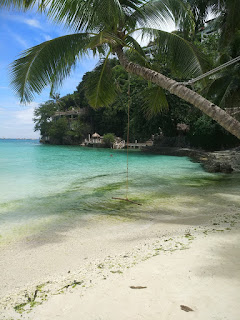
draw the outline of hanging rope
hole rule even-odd
[[[240,61],[240,56],[237,57],[215,68],[197,77],[186,82],[180,82],[180,84],[185,85],[190,85],[210,75],[223,69],[224,68],[229,66],[239,61]]]
[[[127,132],[127,162],[126,179],[126,199],[128,199],[128,177],[129,173],[128,158],[129,141],[130,122],[130,75],[128,72],[128,109],[127,113],[128,115]]]
[[[112,197],[112,199],[119,200],[127,201],[137,205],[139,205],[141,206],[142,204],[136,202],[128,199],[128,189],[129,168],[128,161],[129,145],[129,141],[130,123],[130,106],[131,102],[130,91],[130,75],[128,72],[128,101],[127,118],[128,118],[127,125],[127,160],[126,177],[126,198]]]

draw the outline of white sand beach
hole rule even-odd
[[[240,320],[239,306],[240,296],[240,217],[239,210],[234,202],[229,211],[207,214],[200,210],[196,213],[181,215],[181,217],[151,216],[134,221],[101,216],[94,216],[82,219],[82,226],[70,227],[50,233],[42,233],[1,249],[0,275],[1,291],[1,319],[35,319],[40,320],[53,319],[116,320],[129,319],[161,320],[184,319],[216,319]],[[188,312],[188,308],[194,310]]]

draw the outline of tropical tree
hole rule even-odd
[[[56,139],[58,143],[62,144],[65,136],[68,129],[68,122],[66,118],[60,118],[58,119],[52,123],[51,127],[49,130],[49,134],[52,138]]]
[[[114,100],[117,94],[117,87],[113,80],[111,68],[108,59],[112,53],[117,56],[121,65],[129,72],[139,76],[159,86],[160,91],[164,89],[192,104],[216,121],[227,130],[240,139],[240,123],[220,108],[197,93],[178,82],[163,75],[153,69],[140,45],[133,37],[134,32],[138,31],[145,35],[149,35],[153,38],[158,37],[159,43],[171,47],[177,66],[182,69],[185,76],[198,74],[202,72],[202,66],[197,58],[192,45],[176,34],[164,32],[156,28],[152,28],[153,24],[158,25],[174,17],[176,23],[185,19],[191,28],[192,22],[188,6],[185,1],[175,0],[70,0],[63,1],[59,0],[48,1],[24,0],[0,0],[0,6],[10,8],[16,8],[24,10],[30,9],[37,5],[38,10],[45,11],[48,17],[58,23],[63,23],[76,33],[67,35],[48,41],[24,51],[19,58],[12,63],[11,67],[12,85],[19,95],[22,102],[27,102],[33,99],[35,93],[40,93],[45,86],[51,85],[51,92],[55,92],[57,88],[69,74],[80,58],[91,51],[100,55],[99,67],[96,71],[95,82],[93,78],[87,94],[90,105],[97,107],[109,104]],[[138,55],[138,63],[130,60],[126,53],[126,49],[133,51]]]
[[[36,131],[40,130],[40,134],[43,136],[47,136],[49,135],[49,131],[51,127],[51,125],[52,117],[57,110],[57,105],[53,100],[49,100],[42,104],[40,104],[40,106],[34,110],[34,119],[35,125],[34,130]]]
[[[239,7],[239,1],[237,0],[219,0],[217,1],[211,0],[208,1],[213,3],[211,7],[213,12],[217,15],[216,24],[217,27],[220,31],[221,38],[220,45],[223,47],[227,48],[227,46],[233,42],[236,34],[240,30]]]
[[[239,12],[238,8],[239,4],[239,0],[202,0],[198,2],[197,0],[188,0],[194,13],[196,21],[200,22],[195,24],[198,25],[201,23],[202,27],[210,9],[215,13],[215,18],[211,22],[214,32],[210,35],[208,35],[201,40],[198,45],[210,59],[209,60],[213,69],[240,56],[240,27]],[[212,101],[217,104],[222,108],[225,108],[230,114],[239,115],[240,111],[240,64],[239,62],[221,70],[209,78],[205,85],[204,91],[206,96]]]
[[[223,69],[212,77],[208,83],[206,92],[208,97],[213,101],[223,108],[227,108],[230,112],[233,111],[240,112],[240,63],[237,63],[227,68]],[[221,55],[219,60],[217,60],[216,67],[222,62],[226,62],[231,60],[237,56],[240,56],[240,29],[228,49],[228,52]]]

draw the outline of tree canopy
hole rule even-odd
[[[43,1],[39,2],[35,0],[0,0],[0,6],[25,10],[36,7],[40,11],[44,11],[49,19],[57,23],[64,23],[67,28],[74,33],[48,41],[26,50],[21,55],[11,66],[12,85],[20,97],[21,101],[27,102],[33,99],[35,93],[40,93],[45,86],[51,85],[51,93],[55,92],[57,88],[81,59],[85,55],[90,51],[99,55],[100,60],[89,84],[86,94],[89,103],[94,107],[99,107],[111,104],[117,96],[117,87],[113,79],[112,69],[109,63],[109,57],[114,53],[126,71],[142,77],[147,80],[189,102],[209,116],[234,135],[240,138],[240,123],[220,108],[189,88],[161,74],[158,69],[149,60],[146,53],[133,36],[136,31],[141,32],[143,36],[149,36],[160,50],[167,51],[170,59],[177,72],[185,77],[191,77],[204,71],[204,61],[193,44],[183,37],[176,33],[168,33],[161,30],[161,25],[171,19],[176,23],[183,26],[182,30],[187,30],[188,34],[194,34],[196,23],[196,19],[191,10],[195,4],[184,0],[90,0]],[[151,94],[158,97],[158,99],[149,98],[155,109],[158,101],[161,108],[165,104],[161,90],[153,89]],[[231,31],[235,33],[237,21],[233,28],[229,21],[229,14],[225,13],[225,21]],[[230,0],[221,1],[227,13],[230,6]],[[207,6],[217,7],[213,3],[206,1]],[[129,56],[126,50],[135,54]]]
[[[66,144],[81,144],[88,135],[96,132],[103,136],[111,132],[110,137],[116,136],[127,140],[128,103],[130,103],[130,142],[136,141],[144,142],[155,136],[155,142],[167,146],[185,146],[199,147],[210,150],[234,146],[237,144],[237,139],[228,133],[208,117],[204,116],[196,109],[189,104],[166,92],[165,98],[169,107],[159,112],[149,114],[149,105],[146,99],[148,96],[148,82],[136,76],[129,77],[127,73],[115,58],[108,61],[112,66],[113,77],[118,87],[118,98],[108,106],[100,108],[93,108],[89,105],[85,96],[89,82],[95,70],[86,73],[74,92],[63,97],[59,97],[57,101],[48,101],[40,106],[35,112],[35,129],[40,130],[44,137],[49,136],[49,143]],[[62,120],[52,116],[56,113],[70,111],[72,110],[82,110],[87,111],[73,119],[63,115],[67,121],[67,129],[62,131],[62,136],[56,136],[57,128],[62,125]],[[190,126],[190,131],[183,135],[177,129],[179,122]],[[159,133],[163,133],[164,138],[158,141]],[[128,94],[130,84],[130,97]],[[167,68],[164,64],[162,68]]]

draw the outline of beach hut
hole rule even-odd
[[[101,136],[97,133],[96,132],[92,135],[92,139],[93,143],[101,143],[101,138],[100,140]]]

